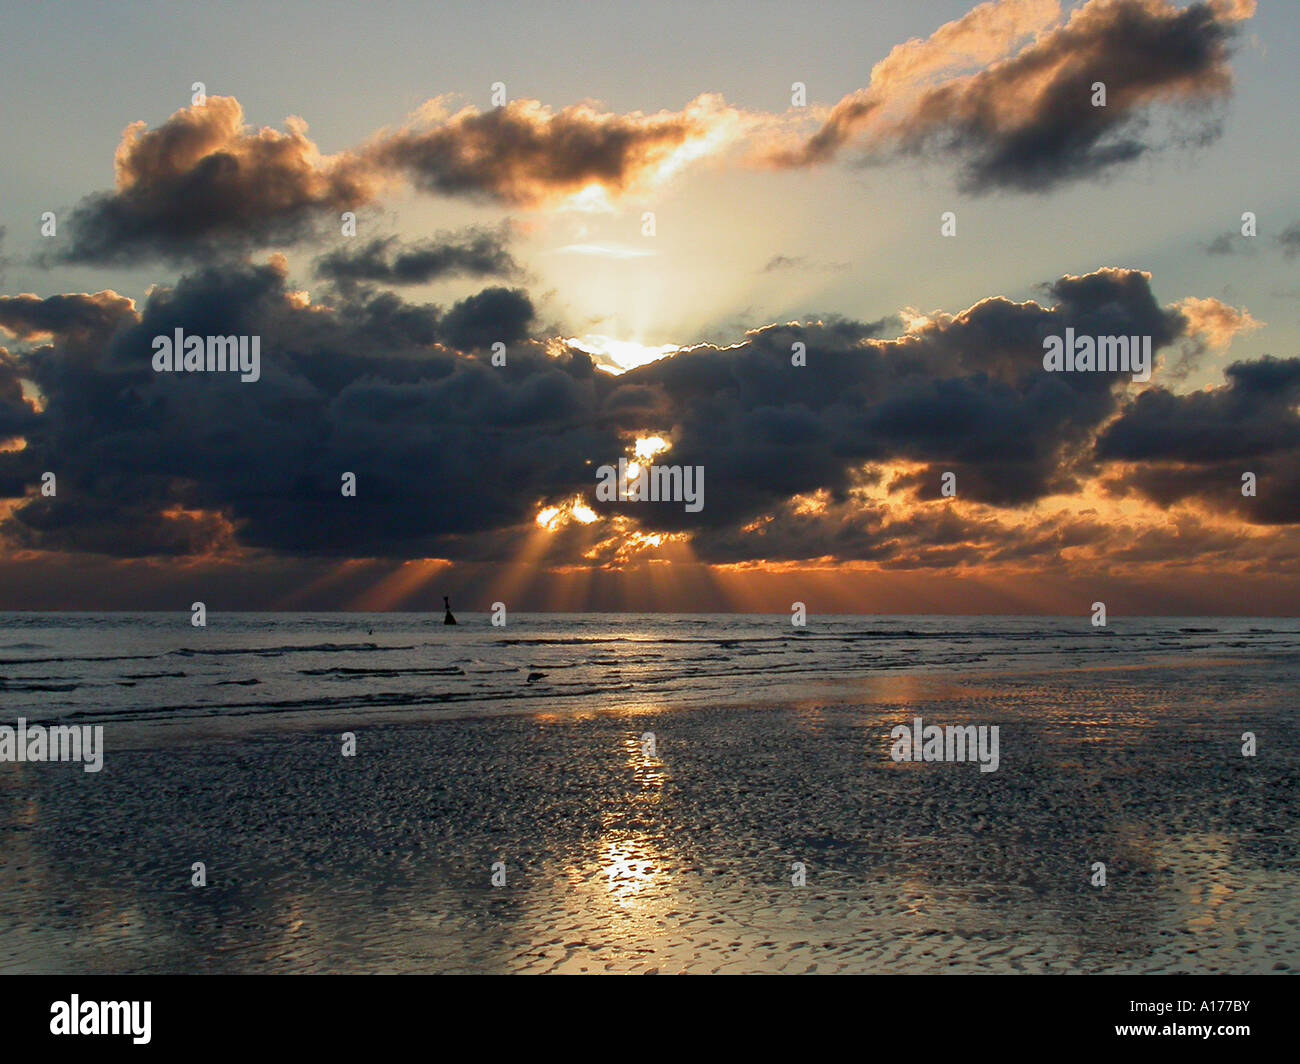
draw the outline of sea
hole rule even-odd
[[[200,718],[316,718],[374,716],[399,720],[403,711],[446,710],[462,715],[507,709],[555,711],[781,700],[815,697],[853,680],[899,671],[954,676],[1001,670],[1055,670],[1148,664],[1183,657],[1269,660],[1286,669],[1300,653],[1300,619],[1204,618],[1113,618],[1103,627],[1081,617],[813,616],[800,628],[784,615],[509,614],[501,627],[486,613],[460,613],[452,627],[438,614],[209,613],[202,628],[183,613],[0,613],[0,702],[6,716],[38,721],[175,723]]]

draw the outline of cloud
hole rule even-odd
[[[1285,258],[1291,261],[1300,254],[1300,221],[1292,224],[1277,236],[1277,242],[1282,247]]]
[[[23,341],[58,340],[67,350],[92,351],[104,342],[125,321],[136,319],[134,300],[109,290],[93,294],[61,294],[45,298],[30,294],[0,297],[0,330]]]
[[[768,260],[761,272],[768,273],[791,269],[813,269],[823,272],[839,272],[848,268],[846,263],[828,263],[814,264],[807,256],[787,256],[780,253]]]
[[[1187,323],[1187,330],[1190,335],[1202,339],[1212,347],[1228,347],[1237,335],[1260,329],[1264,323],[1259,322],[1244,308],[1238,309],[1213,298],[1189,297],[1175,304]]]
[[[287,132],[247,127],[240,105],[234,98],[213,96],[203,104],[179,110],[155,130],[138,121],[127,128],[115,156],[115,189],[86,197],[74,208],[70,220],[71,243],[55,254],[53,262],[124,263],[143,256],[179,260],[290,243],[301,239],[326,217],[369,204],[376,194],[376,180],[367,163],[352,154],[323,157],[307,135],[306,123],[294,117],[287,120]]]
[[[0,444],[22,436],[36,425],[38,419],[35,407],[25,396],[22,385],[22,369],[18,361],[5,347],[0,347]],[[5,483],[0,479],[0,495],[4,494]]]
[[[448,344],[462,351],[481,350],[499,342],[509,345],[525,338],[534,315],[532,302],[522,289],[511,290],[497,287],[487,289],[456,304],[443,318],[442,327]]]
[[[994,0],[979,5],[957,20],[945,24],[925,40],[915,38],[895,47],[886,58],[873,67],[867,88],[851,93],[831,109],[820,130],[795,150],[781,149],[773,158],[781,165],[796,166],[828,162],[900,97],[911,97],[924,85],[973,65],[983,65],[1004,58],[1016,45],[1059,19],[1059,5],[1053,0]]]
[[[1132,463],[1112,476],[1109,487],[1118,495],[1135,492],[1163,506],[1194,499],[1211,508],[1259,524],[1300,524],[1300,358],[1280,359],[1265,356],[1257,361],[1232,363],[1225,372],[1227,382],[1222,386],[1179,396],[1159,387],[1144,392],[1097,438],[1096,457],[1107,462]],[[1254,473],[1258,483],[1256,496],[1242,495],[1242,473]]]
[[[1147,390],[1097,439],[1097,456],[1105,460],[1146,461],[1174,461],[1193,464],[1206,464],[1275,454],[1300,447],[1300,416],[1294,408],[1300,397],[1300,359],[1277,359],[1267,356],[1255,362],[1236,362],[1226,369],[1227,385],[1180,396],[1158,387]]]
[[[698,158],[719,153],[742,134],[749,120],[717,97],[705,95],[678,112],[616,115],[583,103],[555,112],[533,100],[520,100],[484,113],[469,108],[447,115],[438,99],[424,106],[410,127],[379,132],[358,149],[326,157],[309,137],[302,118],[288,118],[285,132],[248,127],[237,99],[217,96],[178,111],[154,130],[137,121],[125,130],[115,156],[115,188],[84,197],[68,218],[69,242],[40,260],[46,267],[61,263],[127,263],[143,258],[183,261],[245,255],[254,250],[316,238],[345,211],[356,211],[373,203],[387,183],[402,176],[427,193],[531,206],[569,202],[578,210],[601,209],[608,197],[650,188]],[[438,272],[449,258],[464,272],[497,272],[508,266],[483,232],[444,250],[425,243],[396,252],[391,264],[381,257],[391,249],[369,247],[350,264],[344,254],[326,264],[326,269],[391,275],[372,279],[411,284],[405,277]]]
[[[1247,253],[1253,249],[1251,239],[1235,231],[1229,231],[1218,235],[1211,241],[1205,245],[1206,252],[1211,255],[1231,255],[1240,252]]]
[[[374,283],[404,285],[424,284],[452,276],[483,277],[487,276],[514,277],[521,275],[523,270],[508,251],[508,230],[472,228],[460,233],[442,233],[421,241],[404,243],[394,236],[376,238],[353,250],[345,247],[321,256],[314,265],[318,276],[342,284]]]
[[[1056,0],[998,0],[980,4],[960,18],[944,25],[927,39],[914,38],[893,48],[888,56],[872,68],[869,86],[884,92],[917,86],[975,65],[983,66],[1001,60],[1021,44],[1060,21],[1060,7]]]
[[[882,335],[886,323],[838,319],[767,326],[726,347],[685,347],[611,376],[575,344],[536,336],[531,300],[521,289],[489,288],[446,309],[370,289],[336,290],[325,303],[308,304],[289,284],[283,262],[212,265],[152,291],[141,308],[109,293],[0,301],[0,319],[27,347],[0,360],[0,431],[24,436],[25,450],[0,452],[0,486],[20,500],[0,528],[14,549],[96,552],[119,556],[208,554],[505,560],[517,555],[540,507],[583,497],[600,520],[563,529],[549,542],[558,559],[573,565],[615,564],[656,535],[685,536],[701,561],[830,557],[907,567],[975,564],[981,556],[1015,561],[1088,539],[1090,523],[1026,516],[1050,498],[1080,501],[1103,475],[1117,492],[1145,490],[1128,472],[1251,454],[1281,479],[1296,432],[1297,365],[1269,360],[1234,365],[1225,393],[1211,400],[1173,395],[1157,387],[1135,395],[1126,373],[1044,373],[1042,338],[1068,327],[1092,334],[1150,334],[1158,352],[1192,335],[1186,303],[1162,307],[1139,270],[1104,269],[1046,284],[1041,302],[989,297],[956,314],[933,313],[893,340]],[[679,506],[597,501],[594,469],[630,453],[637,437],[660,435],[671,445],[656,461],[706,469],[706,505],[696,514]],[[151,339],[179,328],[190,334],[260,336],[263,374],[255,385],[221,374],[157,374],[151,370]],[[31,488],[43,468],[59,471],[59,498],[43,500]],[[957,473],[961,506],[936,495],[944,471]],[[31,380],[44,407],[22,401],[14,379]],[[1239,328],[1231,309],[1215,305],[1201,316]],[[357,498],[339,492],[345,471],[357,474]],[[1277,509],[1247,515],[1256,524],[1288,518]],[[490,345],[507,344],[507,364],[492,365]],[[795,343],[805,344],[807,366],[790,363]],[[1194,435],[1205,424],[1220,426],[1211,440]]]
[[[284,131],[248,126],[238,100],[218,96],[176,112],[155,129],[139,121],[126,128],[115,156],[115,187],[83,198],[72,210],[64,240],[39,258],[41,264],[211,260],[316,239],[345,211],[362,210],[401,178],[426,193],[498,204],[590,212],[610,210],[610,199],[649,192],[700,159],[723,159],[745,142],[770,165],[795,167],[827,162],[852,144],[870,160],[926,154],[950,155],[958,161],[965,188],[1043,190],[1137,158],[1156,146],[1148,126],[1152,106],[1161,103],[1197,107],[1226,97],[1231,88],[1230,46],[1238,22],[1254,11],[1251,1],[1201,0],[1182,10],[1163,0],[1090,0],[1064,21],[1055,0],[991,0],[923,39],[901,43],[873,68],[869,84],[825,112],[821,129],[792,145],[788,142],[803,114],[767,115],[739,111],[714,94],[701,95],[678,111],[616,114],[586,102],[556,110],[525,98],[490,110],[448,110],[442,97],[428,102],[402,127],[380,130],[353,150],[322,155],[301,118],[289,117]],[[442,248],[424,242],[405,250],[380,243],[326,257],[322,267],[362,282],[419,283],[453,269],[479,276],[507,267],[486,245]],[[1218,127],[1208,118],[1180,136],[1184,144],[1212,138]],[[1091,85],[1105,82],[1107,106],[1093,107]]]
[[[760,554],[770,567],[784,563],[848,565],[866,563],[887,571],[945,570],[1007,568],[1077,574],[1094,579],[1100,563],[1112,575],[1126,566],[1209,567],[1222,573],[1253,564],[1267,566],[1268,571],[1297,570],[1297,558],[1279,554],[1276,541],[1266,537],[1249,540],[1203,516],[1185,513],[1165,523],[1143,525],[1103,516],[1088,508],[1075,512],[1011,512],[947,501],[908,509],[880,499],[855,495],[838,501],[827,498],[801,499],[777,506],[768,520],[745,526],[703,530],[692,539],[695,555],[716,564],[742,564]]]
[[[772,272],[778,270],[795,268],[801,265],[806,261],[805,257],[791,257],[783,255],[778,255],[771,258],[763,268],[763,272]]]
[[[715,152],[740,134],[743,117],[715,96],[698,97],[680,112],[612,114],[583,103],[554,112],[536,100],[517,100],[485,112],[470,107],[448,116],[437,100],[426,106],[413,126],[375,136],[363,150],[366,158],[380,169],[402,173],[423,191],[531,207],[559,200],[595,187],[609,194],[623,194],[669,176],[692,159]]]
[[[19,372],[45,396],[45,411],[22,424],[26,450],[0,454],[0,485],[31,484],[42,468],[58,471],[60,495],[52,501],[29,495],[4,525],[6,539],[18,547],[101,552],[122,556],[201,553],[224,541],[233,548],[309,554],[424,554],[440,535],[470,533],[530,520],[534,492],[559,456],[546,428],[566,421],[583,386],[580,372],[565,374],[526,336],[534,314],[525,292],[491,288],[447,308],[404,302],[391,293],[363,293],[326,307],[306,304],[288,284],[282,264],[213,266],[188,275],[173,287],[157,286],[138,312],[119,313],[111,327],[98,318],[94,358],[60,339],[80,334],[81,322],[103,298],[78,296],[4,302],[0,317],[30,337],[55,331],[56,341],[18,355]],[[246,385],[235,374],[156,374],[151,367],[152,339],[180,327],[188,334],[259,336],[262,379]],[[509,345],[509,371],[463,353],[499,340]],[[364,502],[351,508],[338,489],[343,471],[357,472]],[[574,437],[589,441],[594,430],[584,428]]]
[[[1055,26],[1055,5],[1004,1],[982,5],[924,41],[907,42],[876,67],[868,87],[839,101],[818,131],[795,149],[784,148],[771,158],[775,166],[792,167],[826,162],[853,143],[872,157],[953,153],[963,161],[961,186],[975,193],[1000,188],[1039,191],[1100,173],[1145,154],[1155,146],[1147,137],[1147,111],[1158,102],[1194,108],[1226,96],[1231,86],[1229,47],[1237,22],[1253,13],[1251,1],[1202,0],[1182,10],[1163,0],[1091,0]],[[973,74],[944,76],[968,57],[989,64]],[[1218,127],[1210,120],[1189,138],[1193,141],[1213,138]],[[1098,82],[1105,84],[1106,106],[1092,106],[1093,87]]]
[[[825,489],[838,498],[849,491],[863,465],[908,462],[932,467],[936,489],[940,470],[960,469],[968,473],[962,497],[1013,508],[1076,486],[1076,465],[1098,427],[1119,409],[1122,377],[1116,373],[1050,374],[1042,371],[1043,337],[1072,326],[1079,334],[1150,334],[1157,350],[1170,344],[1184,327],[1180,316],[1155,302],[1146,273],[1110,269],[1079,277],[1064,277],[1046,288],[1052,307],[991,297],[956,315],[937,315],[895,341],[874,337],[883,323],[837,322],[772,326],[749,334],[744,343],[725,348],[699,348],[619,376],[615,388],[638,388],[637,416],[627,426],[640,430],[672,429],[671,462],[705,466],[710,477],[709,502],[698,516],[667,507],[622,506],[646,526],[662,531],[742,525],[794,496]],[[807,367],[790,365],[794,343],[805,344]]]

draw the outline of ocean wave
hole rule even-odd
[[[455,665],[442,667],[386,668],[331,666],[313,669],[301,669],[296,671],[301,675],[316,676],[334,675],[388,677],[430,675],[465,675],[465,670]]]
[[[333,713],[340,711],[448,705],[479,701],[511,701],[534,698],[554,697],[554,690],[550,685],[530,686],[522,682],[514,689],[495,689],[485,694],[473,692],[377,692],[344,696],[220,703],[200,705],[189,703],[124,710],[77,709],[58,717],[59,722],[93,721],[109,718],[118,721],[174,720],[179,717],[238,716],[301,712]],[[565,691],[567,695],[585,697],[633,690],[637,686],[628,682],[609,685],[588,685]]]
[[[74,655],[41,657],[37,658],[0,658],[0,667],[16,665],[59,663],[80,663],[106,661],[149,660],[164,656],[163,652],[153,654],[123,655],[89,656],[78,656]]]
[[[41,683],[17,682],[0,679],[0,690],[7,692],[19,693],[38,692],[61,693],[76,691],[81,685],[77,683]]]
[[[172,655],[185,657],[249,655],[266,657],[294,653],[378,652],[383,652],[415,649],[414,645],[392,646],[373,643],[358,643],[346,644],[325,643],[308,645],[294,644],[265,647],[180,648],[167,652]]]

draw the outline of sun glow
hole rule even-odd
[[[558,210],[562,212],[573,212],[585,214],[607,214],[615,212],[604,187],[598,183],[593,183],[572,194],[558,204]]]
[[[633,456],[635,460],[627,462],[626,475],[629,481],[636,479],[642,471],[642,465],[670,448],[671,444],[661,436],[657,435],[635,439],[633,447]]]
[[[667,450],[671,444],[661,436],[641,437],[635,441],[634,452],[637,459],[644,460],[653,458],[654,456]]]
[[[594,357],[600,369],[615,375],[649,364],[681,349],[677,344],[666,344],[651,346],[631,341],[617,340],[600,334],[589,334],[582,337],[568,339],[568,344]]]
[[[573,498],[557,506],[548,506],[539,511],[535,519],[537,525],[549,532],[553,532],[575,521],[586,526],[598,520],[598,516],[585,502],[580,495]]]

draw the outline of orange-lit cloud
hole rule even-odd
[[[1228,347],[1236,336],[1259,329],[1264,323],[1258,322],[1245,308],[1236,308],[1213,298],[1188,297],[1175,305],[1187,320],[1189,333],[1203,339],[1213,347]]]
[[[353,154],[324,157],[307,134],[307,124],[297,117],[286,120],[287,132],[249,128],[236,98],[215,96],[177,112],[152,131],[141,121],[128,126],[114,157],[115,189],[85,198],[71,215],[72,240],[58,257],[69,262],[123,262],[144,254],[178,259],[218,248],[267,246],[300,238],[324,215],[360,208],[373,200],[379,182],[368,164]]]
[[[695,160],[718,153],[742,133],[745,118],[715,95],[699,96],[680,112],[612,114],[585,103],[554,111],[535,100],[515,100],[486,112],[469,107],[449,115],[440,100],[431,101],[407,128],[379,134],[364,148],[364,155],[380,169],[405,173],[420,189],[444,195],[463,195],[530,207],[575,196],[592,197],[596,188],[608,195],[621,195],[666,179]]]
[[[869,152],[915,154],[936,149],[954,153],[964,161],[963,185],[973,191],[1003,186],[1034,190],[1095,173],[1145,154],[1152,146],[1137,125],[1152,103],[1198,103],[1222,97],[1230,90],[1229,44],[1237,23],[1253,14],[1254,2],[1198,2],[1182,9],[1165,0],[1090,0],[1061,22],[1055,4],[1020,0],[991,0],[927,38],[900,45],[874,69],[869,86],[844,98],[830,111],[818,131],[795,147],[784,147],[769,156],[773,164],[787,168],[827,162],[853,142]],[[1106,88],[1104,106],[1093,100],[1099,84]],[[954,74],[955,69],[980,65],[975,73]]]

